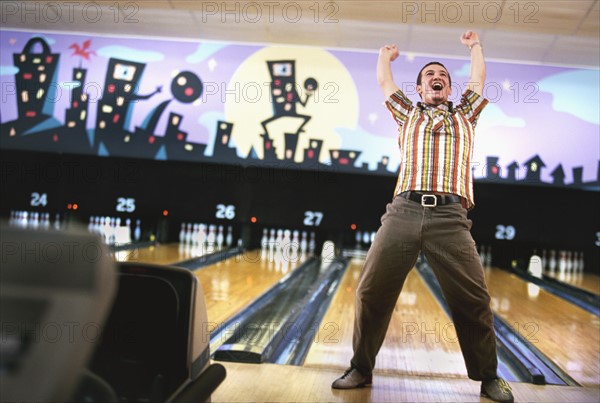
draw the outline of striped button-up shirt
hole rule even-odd
[[[455,194],[467,199],[467,208],[471,209],[474,205],[471,163],[473,151],[474,130],[479,115],[489,101],[472,91],[467,89],[463,94],[460,102],[455,108],[450,101],[436,107],[418,103],[416,107],[399,89],[387,99],[386,104],[399,126],[399,143],[401,155],[399,175],[394,195],[407,191],[435,192]]]

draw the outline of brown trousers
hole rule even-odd
[[[434,207],[426,207],[398,196],[390,203],[381,219],[382,224],[368,253],[357,288],[353,342],[354,355],[350,363],[364,375],[370,375],[375,367],[375,359],[384,340],[395,305],[407,275],[414,266],[420,251],[424,253],[439,282],[450,310],[469,376],[472,380],[486,380],[495,378],[497,367],[496,340],[493,325],[493,316],[489,305],[490,301],[483,270],[474,241],[470,233],[471,221],[467,217],[467,210],[458,203]]]

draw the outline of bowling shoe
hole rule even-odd
[[[514,402],[514,399],[511,388],[507,382],[501,378],[497,378],[495,379],[482,382],[481,387],[481,396],[486,397],[494,401],[504,403],[510,403]]]
[[[360,388],[372,385],[372,375],[365,376],[356,369],[352,367],[347,369],[343,375],[332,383],[332,388],[337,389],[347,389]]]

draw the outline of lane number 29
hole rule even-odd
[[[516,230],[514,226],[510,225],[497,225],[496,228],[495,238],[499,240],[512,240],[515,238],[516,234]]]

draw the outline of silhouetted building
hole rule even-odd
[[[297,113],[296,106],[299,102],[304,107],[308,100],[308,93],[303,101],[298,93],[295,72],[295,60],[280,60],[278,61],[267,61],[271,81],[270,85],[273,109],[273,116],[261,122],[264,132],[268,134],[267,124],[280,118],[286,116],[300,117],[303,121],[301,125],[296,133],[301,133],[304,127],[312,117]],[[317,83],[313,80],[311,87],[315,90]]]
[[[497,157],[487,157],[486,172],[486,178],[489,180],[499,180],[501,176],[500,173],[500,167],[498,163],[499,158]]]
[[[293,162],[295,155],[299,136],[294,133],[285,133],[285,145],[284,160],[286,161]]]
[[[175,113],[171,113],[168,120],[165,138],[167,157],[170,160],[198,161],[205,159],[206,144],[187,142],[188,134],[180,129],[180,125],[183,119],[183,116]]]
[[[573,168],[573,185],[579,187],[583,185],[583,167],[575,167],[577,168]]]
[[[72,129],[81,129],[86,130],[86,126],[88,109],[88,104],[89,98],[88,94],[83,92],[87,70],[80,68],[74,68],[72,82],[78,84],[72,89],[70,106],[65,113],[65,127]]]
[[[330,150],[331,164],[336,167],[345,168],[344,170],[348,170],[348,168],[355,168],[355,162],[362,152],[355,150]]]
[[[389,157],[387,156],[383,156],[377,165],[377,172],[382,173],[389,173],[388,169],[389,161]]]
[[[525,181],[528,183],[537,183],[541,182],[541,169],[546,166],[538,155],[525,162],[526,170],[526,174]]]
[[[3,123],[2,130],[10,137],[14,137],[23,133],[47,119],[52,115],[55,101],[54,93],[57,85],[51,85],[55,80],[56,70],[59,60],[59,54],[52,54],[48,43],[40,37],[33,37],[26,43],[21,53],[13,54],[14,65],[18,70],[15,77],[18,117],[15,121]],[[41,46],[41,53],[33,53],[35,45]]]
[[[152,94],[142,95],[136,95],[145,64],[113,58],[110,58],[107,70],[102,97],[98,102],[94,143],[94,152],[98,151],[100,143],[104,144],[110,155],[121,155],[134,157],[151,155],[152,151],[146,151],[137,147],[139,145],[145,147],[144,143],[138,143],[127,130],[130,122],[132,105],[135,101],[148,99],[160,91],[160,86]],[[152,140],[147,137],[146,142],[150,145],[150,149],[154,149]]]
[[[323,140],[315,139],[311,139],[309,142],[309,147],[304,150],[304,156],[303,163],[308,163],[312,165],[319,162],[319,160],[323,143]]]
[[[553,184],[556,185],[564,186],[565,184],[564,179],[565,181],[565,175],[564,170],[562,166],[562,164],[559,164],[551,174],[553,178]]]
[[[87,133],[87,123],[89,95],[83,92],[87,70],[80,68],[74,68],[72,78],[73,85],[71,89],[69,106],[65,112],[65,122],[64,126],[51,127],[23,137],[25,142],[35,143],[34,147],[49,151],[76,153],[87,153],[91,151],[89,139]]]
[[[278,159],[276,153],[276,149],[274,145],[273,141],[266,133],[264,134],[260,134],[263,139],[263,161],[268,162],[273,162],[278,161]]]
[[[507,168],[508,169],[507,180],[513,182],[517,180],[517,173],[519,166],[519,165],[515,160],[514,162],[510,164]]]
[[[137,89],[146,64],[112,58],[110,58],[104,83],[104,90],[101,98],[98,103],[97,120],[96,126],[97,130],[110,132],[115,130],[119,132],[127,129],[126,124],[128,122],[131,106],[132,96]]]
[[[232,147],[229,145],[231,138],[233,126],[233,123],[226,122],[222,121],[217,121],[217,131],[214,143],[213,156],[215,158],[217,158],[223,161],[233,161],[237,159],[237,153],[235,147]]]

